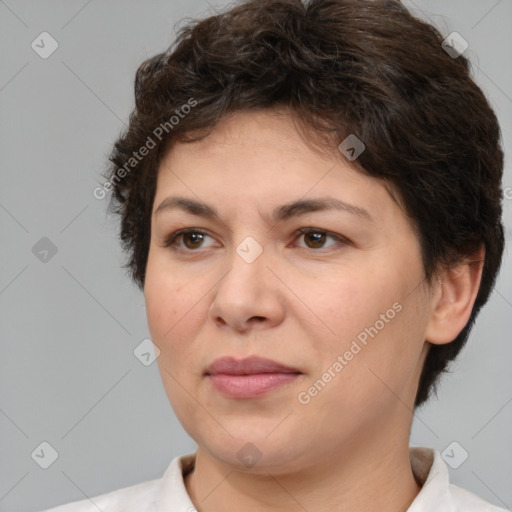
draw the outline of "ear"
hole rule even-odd
[[[483,244],[477,251],[470,255],[459,265],[443,270],[434,286],[432,297],[432,313],[426,330],[425,339],[432,344],[446,344],[454,340],[468,322],[480,285],[485,255],[485,248]]]

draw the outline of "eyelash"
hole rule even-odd
[[[168,236],[164,242],[163,247],[170,248],[177,251],[182,250],[186,252],[198,252],[200,248],[196,249],[180,248],[177,247],[176,242],[179,237],[189,234],[199,234],[205,236],[210,236],[207,231],[200,228],[187,228],[175,232]],[[334,239],[342,245],[346,245],[350,243],[348,239],[340,235],[325,230],[309,227],[311,228],[303,228],[296,231],[293,237],[300,237],[301,235],[305,235],[313,233],[318,233],[325,235]],[[323,248],[316,249],[305,247],[299,247],[303,249],[309,249],[316,252],[321,252]]]

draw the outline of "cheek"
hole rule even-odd
[[[416,359],[423,343],[422,332],[424,322],[421,317],[418,291],[410,293],[415,285],[413,273],[404,277],[400,265],[383,265],[379,266],[344,269],[338,273],[331,273],[328,279],[320,278],[315,281],[304,281],[299,293],[310,299],[306,302],[314,314],[314,325],[305,318],[301,328],[307,333],[318,364],[315,368],[315,377],[331,368],[339,356],[343,357],[343,378],[337,379],[352,389],[356,382],[377,379],[369,369],[386,379],[393,387],[415,367]],[[324,335],[318,332],[319,325]],[[401,376],[397,368],[403,369]]]
[[[174,336],[176,330],[180,329],[180,324],[187,320],[187,312],[192,307],[188,303],[194,301],[193,287],[188,287],[176,276],[158,262],[157,258],[151,258],[151,251],[148,260],[144,292],[148,327],[154,341],[162,350]]]
[[[362,268],[345,268],[336,273],[331,272],[327,275],[314,280],[298,280],[296,284],[297,296],[301,297],[312,313],[311,317],[312,323],[304,322],[303,328],[310,331],[313,325],[319,325],[327,334],[327,338],[335,349],[341,349],[346,342],[353,339],[359,334],[379,320],[381,314],[392,308],[394,302],[400,299],[399,283],[389,281],[389,273],[384,272],[379,276]]]
[[[164,265],[158,266],[152,262],[148,262],[146,276],[145,297],[147,322],[152,341],[160,348],[160,355],[157,361],[160,368],[160,372],[168,390],[173,390],[179,393],[179,389],[174,390],[176,382],[169,376],[172,375],[181,382],[189,381],[191,369],[197,370],[197,359],[200,352],[198,345],[200,338],[200,332],[208,318],[208,291],[213,285],[206,281],[204,276],[184,275],[168,268]]]

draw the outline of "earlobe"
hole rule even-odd
[[[446,344],[454,340],[468,322],[480,285],[485,255],[485,248],[483,244],[479,249],[470,255],[461,263],[449,269],[443,270],[436,284],[436,289],[432,297],[432,311],[426,332],[425,339],[433,344]]]

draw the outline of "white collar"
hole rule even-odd
[[[412,470],[415,477],[422,487],[419,493],[407,510],[407,512],[456,512],[460,511],[469,512],[506,512],[505,510],[494,506],[468,491],[450,483],[448,469],[439,452],[431,448],[419,447],[410,447],[409,451]],[[196,511],[184,484],[183,471],[187,472],[193,469],[195,461],[195,453],[177,457],[173,460],[160,481],[155,502],[155,511],[192,512]]]

